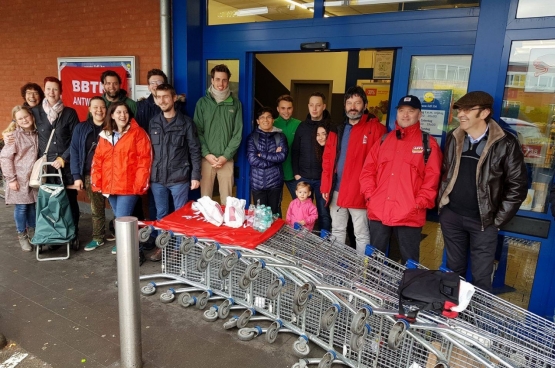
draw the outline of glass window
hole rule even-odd
[[[314,3],[301,0],[260,0],[256,1],[218,0],[208,0],[208,25],[214,25],[244,23],[263,22],[279,20],[285,20],[309,18],[313,18],[313,11]]]
[[[527,198],[521,206],[521,210],[527,210],[545,213],[547,209],[546,203],[550,184],[553,178],[555,145],[555,125],[553,124],[555,115],[555,72],[550,65],[555,65],[555,40],[538,40],[534,41],[513,41],[507,74],[500,120],[506,124],[515,131],[521,144],[530,175],[531,183]]]
[[[411,63],[409,93],[419,97],[422,103],[422,111],[421,128],[435,137],[441,145],[446,133],[459,125],[457,117],[453,115],[451,110],[452,102],[463,96],[467,92],[471,61],[471,55],[461,55],[449,56],[436,55],[432,56],[413,56]]]
[[[517,18],[525,18],[540,17],[555,16],[555,7],[552,0],[519,0],[518,4],[517,13]]]
[[[207,74],[206,78],[207,82],[206,84],[207,88],[211,86],[211,70],[217,65],[223,64],[227,66],[230,71],[231,75],[229,82],[229,87],[232,94],[238,99],[239,87],[239,60],[233,60],[229,59],[227,60],[207,60]]]
[[[325,0],[324,3],[326,16],[332,17],[335,16],[343,16],[392,12],[419,10],[426,10],[444,8],[476,7],[480,5],[478,0],[451,0],[437,1],[423,0],[419,1],[409,0],[404,1],[392,0],[367,0],[335,1]]]

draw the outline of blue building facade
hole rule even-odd
[[[509,103],[507,88],[508,72],[512,75],[510,61],[513,42],[546,40],[555,41],[555,17],[517,18],[518,0],[481,0],[479,6],[473,7],[385,13],[336,17],[325,17],[324,0],[314,0],[314,18],[305,19],[207,26],[207,3],[199,1],[174,0],[173,5],[173,64],[176,89],[187,93],[189,114],[193,114],[195,104],[207,88],[208,60],[238,60],[239,97],[244,107],[244,137],[250,133],[254,108],[254,82],[256,54],[299,52],[301,42],[329,42],[329,51],[346,51],[368,49],[382,49],[395,50],[389,101],[397,101],[410,90],[411,66],[414,57],[472,56],[467,91],[483,90],[495,97],[494,118],[499,120]],[[540,244],[528,309],[533,312],[552,319],[555,302],[555,226],[551,212],[546,206],[542,211],[520,210],[518,217],[531,227],[541,227],[542,231],[522,231],[523,224],[501,231],[502,235]],[[250,198],[247,160],[243,144],[238,155],[239,176],[236,181],[238,197]],[[542,162],[543,173],[552,182],[553,165]],[[395,115],[390,103],[387,124],[392,127]],[[551,94],[555,104],[555,89],[547,88],[542,96]],[[500,268],[507,255],[500,254]],[[545,149],[551,149],[549,141]]]

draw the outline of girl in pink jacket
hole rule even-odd
[[[295,222],[305,227],[310,231],[312,231],[315,222],[318,218],[318,214],[316,206],[312,202],[311,197],[311,187],[308,183],[301,181],[296,185],[296,196],[298,197],[291,202],[288,208],[286,219],[287,224],[294,226]]]

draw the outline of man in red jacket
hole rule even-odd
[[[369,235],[368,222],[366,218],[366,207],[364,197],[361,193],[359,179],[364,161],[374,142],[378,141],[386,132],[386,128],[373,115],[363,114],[367,106],[367,98],[362,87],[356,86],[348,89],[344,97],[344,103],[346,118],[345,123],[339,126],[336,133],[330,132],[323,155],[321,186],[321,193],[330,209],[332,221],[332,233],[340,243],[344,243],[349,214],[351,215],[356,239],[356,249],[359,254],[364,255],[366,245],[370,242]]]
[[[402,98],[397,107],[397,118],[394,129],[386,137],[373,145],[363,167],[360,178],[361,191],[364,195],[368,212],[371,244],[378,249],[385,252],[389,243],[392,232],[396,235],[399,245],[403,264],[409,259],[419,261],[419,252],[422,228],[426,220],[426,209],[434,207],[439,184],[442,155],[439,145],[432,136],[423,134],[420,128],[421,103],[416,96],[409,95]]]

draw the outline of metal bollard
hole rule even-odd
[[[116,244],[117,248],[117,274],[120,340],[121,362],[121,367],[126,368],[142,368],[141,312],[140,305],[139,262],[138,220],[134,217],[128,216],[115,219]]]

